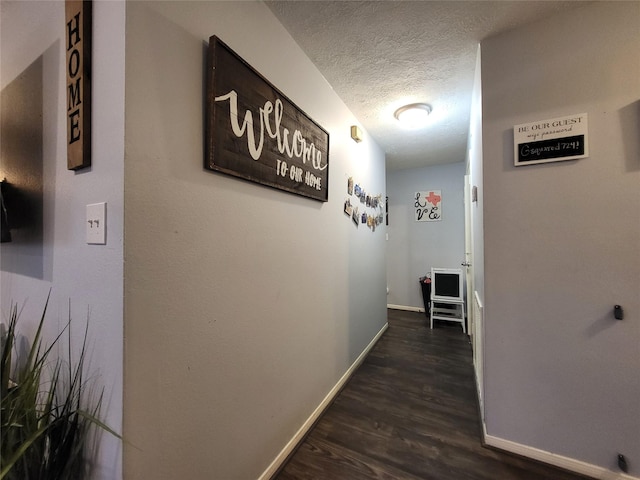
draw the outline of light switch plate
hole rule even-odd
[[[99,244],[103,245],[106,244],[106,203],[102,203],[90,204],[86,206],[86,244]]]

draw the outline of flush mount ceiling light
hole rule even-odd
[[[427,119],[432,110],[430,105],[423,103],[414,103],[398,108],[394,113],[395,118],[404,126],[411,128],[418,128],[425,125]]]

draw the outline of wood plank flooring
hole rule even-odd
[[[396,480],[582,480],[586,478],[539,463],[482,447],[480,441],[480,427],[470,344],[458,325],[445,322],[430,331],[425,314],[395,310],[388,310],[389,328],[348,383],[274,479],[281,480]]]

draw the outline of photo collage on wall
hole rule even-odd
[[[348,178],[347,185],[347,192],[348,196],[344,203],[344,214],[351,218],[355,226],[359,227],[362,223],[372,230],[370,231],[375,231],[376,227],[384,222],[384,206],[382,198],[382,194],[373,195],[366,192],[364,188],[358,184],[354,184],[353,176]]]

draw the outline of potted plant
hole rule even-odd
[[[70,321],[49,346],[42,341],[42,331],[49,298],[48,296],[34,337],[25,358],[16,357],[18,311],[15,305],[11,307],[8,326],[2,337],[0,368],[1,421],[0,425],[1,441],[0,480],[79,480],[87,477],[90,464],[87,457],[94,431],[92,427],[104,430],[120,438],[118,434],[98,419],[103,394],[92,397],[92,382],[87,382],[83,373],[86,350],[88,323],[85,329],[84,338],[77,361],[73,363],[71,347],[66,360],[55,355],[55,349],[66,330],[70,342]]]

